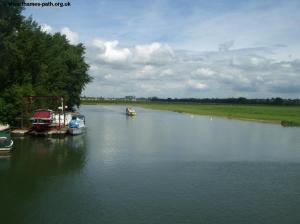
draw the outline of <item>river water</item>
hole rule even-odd
[[[27,137],[14,139],[15,143],[11,158],[0,158],[0,223],[26,223],[30,224],[51,223],[114,223],[147,223],[151,224],[182,223],[264,223],[300,223],[300,128],[287,128],[277,125],[198,116],[136,108],[137,117],[126,117],[124,106],[83,106],[80,111],[86,116],[87,124],[86,134],[79,136],[60,138]]]

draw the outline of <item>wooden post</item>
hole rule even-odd
[[[23,109],[25,108],[22,108],[22,112],[21,123],[21,129],[23,129],[23,120],[24,118],[23,113],[24,115]]]

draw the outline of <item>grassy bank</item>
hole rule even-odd
[[[300,106],[276,106],[254,105],[230,105],[224,104],[220,105],[210,104],[183,103],[167,103],[145,102],[136,102],[114,101],[85,101],[81,104],[110,104],[127,105],[138,106],[151,109],[164,110],[177,112],[211,116],[217,116],[230,118],[235,119],[251,120],[256,121],[272,123],[277,123],[281,124],[285,126],[300,126]]]

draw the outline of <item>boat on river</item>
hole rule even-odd
[[[10,130],[10,126],[8,125],[1,125],[0,123],[0,153],[8,153],[11,149],[13,145],[13,140],[11,139]]]
[[[53,111],[48,109],[39,109],[35,111],[33,115],[30,119],[32,123],[33,129],[38,132],[44,131],[50,129],[50,127],[53,122]]]
[[[74,114],[73,113],[72,118],[68,125],[68,130],[69,134],[73,135],[77,135],[82,134],[85,130],[85,119],[84,115],[80,114]]]
[[[126,108],[126,115],[131,116],[137,115],[136,114],[136,113],[134,109],[132,108]]]

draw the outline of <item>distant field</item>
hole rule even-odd
[[[279,123],[285,126],[300,126],[300,106],[280,106],[258,105],[246,105],[208,104],[186,103],[165,103],[143,102],[108,101],[99,101],[95,102],[85,101],[81,104],[117,104],[137,106],[153,109],[161,110],[165,110],[183,113],[197,114],[200,115],[217,116],[230,118],[234,119],[253,120],[263,122],[275,123]]]

